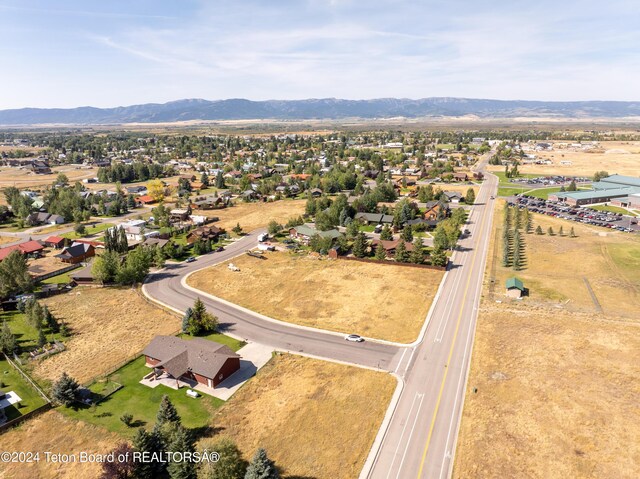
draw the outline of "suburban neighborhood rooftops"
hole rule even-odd
[[[336,238],[340,237],[341,233],[337,230],[333,229],[332,230],[322,231],[318,230],[311,226],[305,224],[292,228],[299,235],[311,237],[317,234],[321,237],[326,238]]]
[[[189,371],[206,377],[215,377],[228,358],[240,358],[240,356],[224,345],[201,338],[195,338],[190,341],[173,336],[156,336],[143,351],[144,355],[160,361],[155,367],[162,367],[173,376],[177,378]]]

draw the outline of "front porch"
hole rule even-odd
[[[200,383],[193,379],[182,377],[177,379],[165,372],[158,374],[154,371],[149,372],[139,383],[151,388],[156,388],[159,384],[175,390],[178,390],[184,387],[197,391],[200,393],[216,397],[216,392],[214,389]]]

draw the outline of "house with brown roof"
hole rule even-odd
[[[386,256],[390,258],[395,256],[396,250],[398,245],[401,240],[400,239],[396,240],[384,240],[374,239],[372,242],[372,249],[376,251],[378,244],[382,244],[386,254]],[[406,252],[412,252],[414,248],[413,249],[413,244],[409,242],[405,242]]]
[[[468,181],[468,177],[467,173],[461,172],[456,172],[454,173],[453,174],[453,180],[456,181],[460,181],[465,182],[463,181]]]
[[[174,379],[178,388],[181,382],[194,385],[197,383],[213,389],[227,378],[240,369],[240,356],[224,345],[202,338],[187,340],[172,336],[156,336],[143,351],[147,367],[153,368],[153,372],[150,376],[155,380],[164,379]]]
[[[95,248],[91,244],[76,242],[69,247],[64,248],[60,254],[55,256],[65,263],[76,264],[81,262],[91,257],[95,256]]]
[[[224,229],[214,226],[202,226],[197,228],[190,231],[187,235],[186,239],[188,244],[192,244],[199,240],[206,241],[210,240],[212,241],[216,241],[220,235],[225,233]]]
[[[46,246],[58,249],[64,247],[65,242],[65,238],[58,236],[53,235],[45,239],[44,242],[45,246]]]
[[[437,200],[426,202],[425,207],[424,219],[426,220],[435,221],[447,217],[449,213],[449,208],[447,204],[441,201]]]

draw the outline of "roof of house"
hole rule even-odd
[[[372,246],[377,247],[378,244],[382,244],[383,248],[387,251],[395,250],[401,240],[400,239],[396,240],[384,240],[374,239],[372,242]],[[409,242],[405,242],[406,250],[410,252],[413,251],[413,244]]]
[[[507,279],[506,284],[506,289],[511,289],[515,288],[521,290],[519,291],[524,291],[524,286],[522,281],[514,277]]]
[[[44,249],[43,245],[39,241],[31,240],[26,242],[15,245],[9,246],[4,248],[0,248],[0,261],[7,257],[12,251],[18,251],[22,254],[30,254],[35,252]]]
[[[91,244],[83,243],[73,243],[72,246],[64,248],[60,254],[55,256],[64,259],[69,258],[76,258],[84,255],[92,249],[95,248]]]
[[[138,201],[145,203],[151,203],[155,201],[154,198],[149,195],[142,195],[137,198]]]
[[[59,236],[53,235],[44,240],[45,243],[48,243],[59,244],[59,243],[64,241],[66,239],[64,238]]]
[[[152,237],[147,237],[142,244],[144,245],[142,246],[152,246],[156,245],[160,248],[163,248],[166,244],[170,243],[168,239],[163,239]]]
[[[325,231],[321,231],[309,225],[304,224],[293,228],[296,232],[298,234],[305,236],[311,237],[317,234],[321,237],[326,238],[331,238],[335,239],[341,236],[341,233],[337,230],[334,229]]]
[[[226,361],[231,358],[240,358],[240,356],[224,345],[201,338],[195,338],[190,341],[173,336],[156,336],[143,351],[145,355],[160,361],[155,367],[162,367],[174,377],[178,378],[189,371],[211,379],[216,376]]]

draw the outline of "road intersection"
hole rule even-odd
[[[461,240],[432,307],[421,336],[415,343],[407,345],[371,340],[359,343],[346,342],[343,334],[297,326],[272,319],[189,287],[185,280],[191,273],[228,260],[257,246],[259,231],[255,231],[227,247],[224,251],[203,256],[193,263],[172,264],[148,277],[143,289],[148,297],[176,311],[182,312],[192,305],[196,297],[200,297],[211,311],[219,317],[223,333],[239,338],[268,345],[275,349],[390,372],[398,378],[399,386],[362,473],[361,478],[399,479],[410,478],[445,478],[451,475],[468,374],[492,222],[494,201],[498,179],[488,173],[479,191],[475,204],[471,209],[466,227],[471,233]]]

